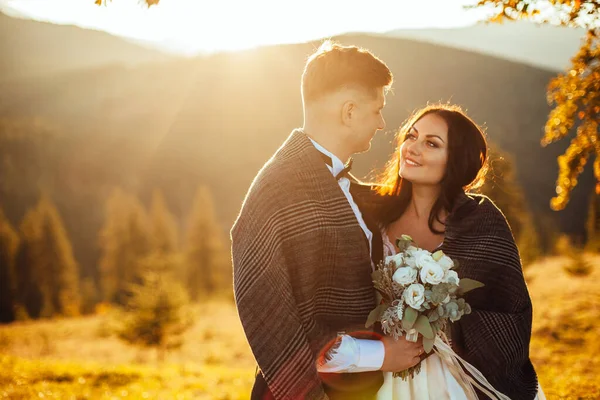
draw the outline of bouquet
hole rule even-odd
[[[456,270],[459,264],[444,254],[441,250],[433,253],[415,246],[411,237],[406,234],[397,240],[398,254],[388,257],[377,265],[372,275],[374,286],[382,297],[381,302],[369,315],[366,327],[370,327],[376,322],[380,322],[384,333],[397,339],[405,335],[407,340],[416,342],[420,334],[423,336],[423,345],[425,352],[429,354],[433,349],[436,336],[442,336],[448,321],[454,322],[459,320],[462,316],[471,312],[471,308],[462,297],[464,293],[485,285],[472,279],[459,279]],[[394,377],[400,377],[405,380],[419,372],[421,363],[407,370],[394,373]]]

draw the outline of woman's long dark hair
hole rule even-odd
[[[484,182],[487,171],[487,155],[488,149],[485,137],[481,129],[456,105],[437,104],[428,106],[417,111],[405,122],[396,135],[396,150],[377,181],[377,192],[382,198],[381,206],[374,213],[377,220],[383,226],[388,225],[399,218],[405,211],[412,197],[412,183],[399,177],[400,161],[400,148],[405,139],[407,134],[415,123],[428,114],[434,114],[440,117],[446,122],[448,129],[448,159],[445,173],[442,179],[440,194],[433,206],[429,215],[428,224],[430,230],[438,235],[444,233],[434,228],[434,221],[442,222],[439,218],[442,210],[451,212],[457,196],[464,191],[472,190],[481,186]]]

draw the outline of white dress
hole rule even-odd
[[[384,372],[384,382],[377,394],[377,400],[471,400],[450,371],[446,364],[437,354],[433,353],[421,362],[421,371],[411,379],[394,378],[392,372]],[[390,241],[385,232],[382,232],[384,247],[384,256],[396,255],[396,250],[394,246]],[[545,397],[540,386],[536,400],[545,400]]]

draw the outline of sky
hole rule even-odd
[[[446,28],[472,25],[485,17],[485,10],[464,10],[463,5],[474,2],[470,0],[211,0],[161,0],[158,5],[148,8],[137,0],[112,0],[105,6],[96,6],[93,0],[0,0],[0,9],[10,15],[60,24],[67,24],[105,31],[112,34],[151,43],[166,50],[182,54],[192,55],[217,51],[239,50],[263,45],[300,42],[317,39],[347,32],[367,32],[380,33],[401,28]]]

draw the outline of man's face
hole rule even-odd
[[[382,111],[385,105],[385,88],[377,88],[376,97],[366,93],[362,96],[359,96],[356,102],[356,107],[353,113],[351,131],[348,140],[352,143],[353,153],[359,153],[364,152],[369,150],[371,146],[371,141],[377,131],[385,128],[385,121],[382,114]]]

